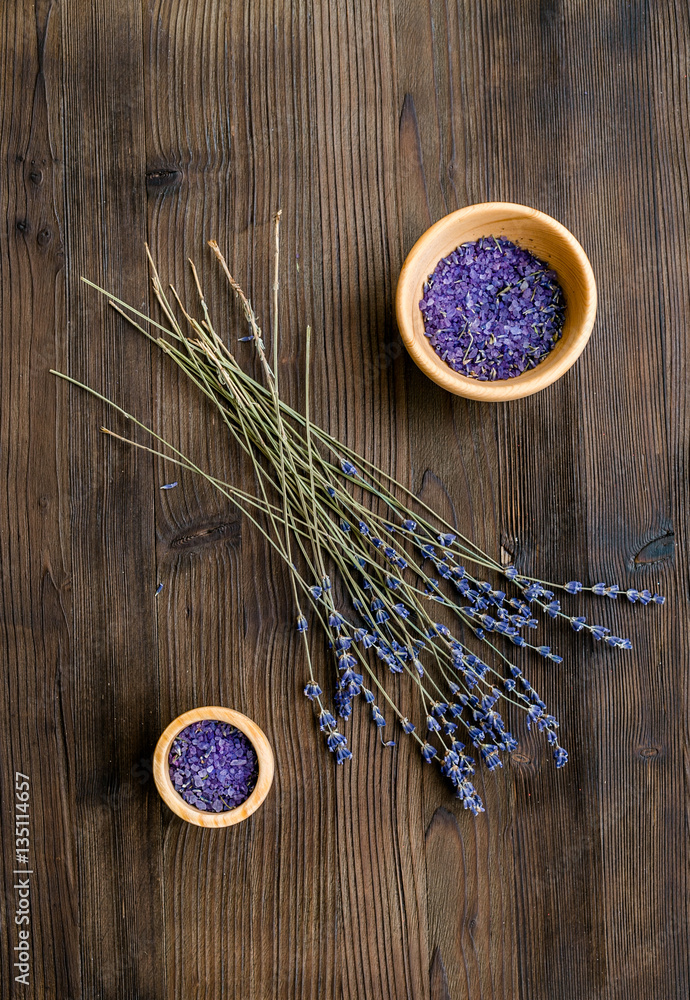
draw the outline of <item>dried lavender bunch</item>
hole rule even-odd
[[[152,286],[166,323],[157,322],[97,286],[118,312],[167,354],[217,408],[231,437],[252,460],[257,490],[249,494],[213,476],[112,401],[68,376],[60,376],[97,396],[153,438],[153,447],[133,441],[103,427],[104,432],[201,476],[240,507],[288,566],[296,612],[296,627],[304,641],[307,676],[304,693],[314,705],[319,727],[338,765],[353,757],[338,718],[347,720],[356,702],[365,703],[381,735],[391,712],[428,762],[436,762],[465,806],[476,815],[484,809],[472,781],[476,763],[468,749],[471,744],[489,770],[502,766],[501,755],[513,751],[517,745],[498,708],[507,703],[525,711],[527,728],[536,727],[551,747],[557,768],[567,763],[567,753],[558,740],[558,722],[510,655],[511,646],[526,648],[558,664],[563,659],[546,645],[535,645],[525,636],[538,627],[538,615],[568,620],[572,628],[623,649],[632,648],[629,640],[612,635],[608,629],[563,611],[554,591],[576,594],[585,591],[615,599],[622,591],[615,585],[550,584],[521,574],[512,566],[504,566],[462,535],[402,484],[311,422],[309,404],[311,330],[307,330],[306,395],[303,414],[280,399],[277,374],[279,213],[275,221],[275,269],[271,365],[256,315],[214,241],[209,244],[241,304],[250,332],[239,341],[252,343],[261,362],[263,383],[246,373],[214,327],[193,264],[192,269],[199,296],[201,319],[190,315],[171,286],[172,302],[166,295],[150,255]],[[320,625],[327,636],[335,670],[332,712],[316,675],[307,636],[311,621]],[[413,722],[399,709],[385,681],[390,674],[406,675],[418,696],[421,721]],[[664,603],[661,595],[630,589],[622,593],[631,601]],[[331,577],[337,573],[345,602],[337,607]],[[483,579],[487,572],[506,581],[505,590]]]

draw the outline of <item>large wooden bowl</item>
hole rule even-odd
[[[270,745],[263,731],[251,720],[239,712],[218,706],[208,706],[191,710],[177,717],[166,729],[159,740],[154,753],[153,766],[154,779],[160,795],[173,812],[188,822],[202,827],[215,828],[231,826],[243,821],[258,809],[266,797],[273,781],[274,769],[274,759]],[[188,804],[175,789],[169,771],[169,754],[172,743],[178,734],[190,724],[206,720],[216,720],[230,724],[247,736],[256,751],[258,762],[258,774],[256,786],[246,800],[235,808],[220,813],[206,812]]]
[[[422,371],[438,384],[453,393],[478,400],[494,402],[520,398],[538,392],[558,379],[572,366],[582,352],[590,336],[596,315],[597,293],[593,272],[585,252],[571,233],[550,216],[529,207],[508,203],[493,202],[466,207],[441,219],[421,236],[406,259],[399,278],[396,295],[396,311],[399,330],[408,352]],[[547,357],[533,369],[514,378],[491,382],[484,382],[458,374],[438,356],[424,333],[423,317],[419,307],[424,284],[440,260],[463,243],[490,236],[507,238],[533,253],[556,272],[566,300],[565,322],[561,338]]]

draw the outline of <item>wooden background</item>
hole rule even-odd
[[[0,13],[0,315],[1,762],[0,779],[2,895],[0,997],[112,1000],[319,998],[471,1000],[680,1000],[690,993],[688,861],[688,370],[690,150],[688,5],[670,0],[251,0],[12,0]],[[606,580],[665,592],[666,608],[578,602],[635,644],[632,654],[610,650],[556,629],[564,665],[530,664],[531,677],[561,719],[572,763],[556,773],[545,746],[520,728],[521,748],[504,771],[478,779],[488,812],[473,821],[409,743],[384,752],[367,720],[350,724],[355,760],[336,774],[301,692],[305,677],[287,579],[249,524],[201,484],[99,435],[106,409],[48,375],[55,366],[102,389],[220,473],[250,483],[233,450],[173,369],[78,281],[85,274],[142,308],[150,308],[143,244],[147,239],[165,277],[191,293],[186,256],[197,260],[219,325],[233,337],[240,321],[204,243],[216,236],[267,326],[270,303],[270,228],[276,207],[284,212],[281,381],[290,400],[301,402],[306,324],[317,336],[315,407],[318,420],[404,480],[485,546],[550,579]],[[405,254],[428,225],[456,207],[487,200],[511,200],[540,208],[569,226],[588,251],[598,282],[601,310],[582,360],[557,385],[527,400],[490,407],[450,397],[422,376],[401,349],[393,317],[394,286]],[[216,701],[257,719],[275,747],[278,775],[267,804],[248,822],[224,833],[186,827],[161,805],[149,773],[156,738],[172,717],[193,706]],[[29,773],[32,784],[31,986],[14,985],[13,771]],[[159,492],[169,478],[182,478],[177,491]]]

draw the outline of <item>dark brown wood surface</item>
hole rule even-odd
[[[690,994],[688,855],[688,369],[690,158],[688,7],[672,0],[351,0],[251,0],[7,0],[0,11],[0,517],[2,682],[0,686],[0,996],[73,1000],[255,1000],[332,997],[345,1000],[680,1000]],[[531,663],[531,677],[560,717],[571,763],[557,773],[542,742],[520,729],[521,748],[503,772],[479,775],[487,813],[474,821],[408,743],[383,751],[369,722],[356,717],[349,728],[356,759],[336,773],[301,693],[305,672],[286,575],[250,525],[203,484],[99,434],[106,408],[50,376],[54,366],[101,389],[224,476],[249,486],[248,472],[196,396],[164,359],[78,281],[84,274],[142,308],[151,308],[143,244],[147,239],[165,277],[192,294],[186,257],[198,263],[218,325],[233,337],[240,321],[204,242],[216,236],[267,326],[270,309],[271,218],[283,208],[280,379],[290,401],[302,403],[306,324],[315,329],[315,418],[433,502],[480,544],[549,579],[607,580],[666,592],[666,608],[588,605],[636,648],[625,654],[554,629],[564,664]],[[414,367],[401,348],[392,313],[395,283],[406,252],[429,224],[457,207],[490,199],[535,205],[562,221],[585,245],[597,278],[601,304],[592,341],[572,372],[538,396],[496,407],[444,395]],[[162,806],[150,776],[150,758],[160,731],[180,711],[211,702],[239,708],[263,726],[275,750],[278,772],[269,800],[251,820],[228,831],[207,832],[185,825]],[[15,982],[14,771],[31,776],[31,974],[29,987]]]

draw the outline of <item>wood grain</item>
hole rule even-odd
[[[0,14],[0,317],[0,520],[2,676],[0,996],[90,1000],[345,998],[467,1000],[683,1000],[690,991],[689,907],[688,388],[686,317],[690,314],[688,9],[682,3],[418,0],[226,3],[221,0],[44,0],[3,5]],[[572,601],[635,643],[631,653],[601,648],[556,627],[548,631],[565,664],[529,663],[530,677],[560,718],[572,762],[557,773],[543,745],[514,720],[522,745],[503,772],[478,777],[488,812],[473,821],[408,743],[383,751],[368,720],[352,720],[354,761],[335,773],[301,693],[306,672],[285,572],[241,514],[196,480],[98,434],[106,409],[48,376],[54,366],[101,388],[208,467],[248,488],[251,474],[207,409],[165,360],[78,281],[83,273],[142,308],[151,308],[143,244],[148,240],[164,279],[192,298],[187,256],[195,258],[220,330],[235,338],[242,320],[204,244],[216,237],[267,329],[271,313],[270,219],[283,207],[280,382],[290,402],[302,405],[305,325],[312,324],[317,344],[312,404],[316,419],[412,487],[484,547],[550,579],[606,580],[666,592],[667,608]],[[464,205],[497,199],[533,206],[561,221],[582,243],[596,274],[600,308],[588,350],[559,382],[531,398],[491,406],[451,396],[425,378],[403,351],[393,319],[394,287],[405,255],[430,223]],[[151,779],[151,754],[163,728],[181,712],[202,704],[228,705],[256,720],[276,752],[276,777],[269,799],[250,820],[224,832],[191,828],[165,809]],[[14,985],[13,771],[30,773],[32,786],[31,986]]]

